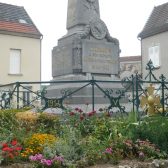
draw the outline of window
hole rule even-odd
[[[19,19],[19,23],[27,24],[25,23],[27,23],[26,20],[22,19]]]
[[[153,63],[154,67],[159,67],[160,65],[159,51],[159,46],[153,46],[149,48],[148,51],[149,60],[150,60],[150,58]]]
[[[10,62],[9,66],[10,64],[9,70],[9,74],[20,74],[21,73],[20,69],[21,57],[21,50],[17,49],[10,49]]]

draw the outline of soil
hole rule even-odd
[[[153,161],[146,161],[142,162],[135,160],[123,160],[119,162],[120,163],[116,165],[108,164],[101,164],[88,167],[91,168],[119,168],[119,166],[126,166],[126,165],[132,168],[149,168],[149,164]]]
[[[110,164],[100,164],[88,167],[89,168],[119,168],[119,166],[126,166],[126,165],[131,167],[132,168],[149,168],[149,163],[151,163],[150,161],[146,162],[148,161],[141,162],[136,160],[123,160],[119,162],[120,163],[116,165]],[[31,168],[33,167],[29,164],[16,164],[18,163],[8,166],[0,166],[0,168]]]

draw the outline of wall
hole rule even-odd
[[[0,61],[1,59],[0,64],[0,84],[5,84],[20,81],[40,81],[41,79],[41,41],[40,39],[36,39],[25,37],[12,36],[8,35],[4,35],[0,34]],[[21,49],[21,75],[9,75],[9,62],[10,50],[11,48],[16,49]]]
[[[163,32],[165,33],[158,34],[154,36],[149,37],[144,39],[143,38],[141,42],[142,48],[142,66],[143,76],[144,78],[147,74],[147,71],[145,70],[147,62],[149,61],[148,58],[148,48],[155,45],[159,44],[160,48],[160,67],[156,70],[154,72],[155,75],[158,79],[160,75],[163,74],[168,78],[168,67],[167,69],[168,63],[168,32]]]

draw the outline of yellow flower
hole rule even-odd
[[[45,134],[38,133],[34,134],[33,133],[32,137],[28,138],[25,142],[25,146],[26,146],[25,150],[22,152],[22,156],[25,157],[29,157],[31,155],[38,154],[36,153],[41,153],[43,150],[44,146],[48,145],[49,146],[53,145],[54,143],[57,139],[54,135],[49,134]]]

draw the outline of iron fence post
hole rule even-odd
[[[19,89],[20,83],[18,82],[16,82],[16,86],[17,98],[17,109],[19,109]]]
[[[138,113],[138,120],[140,123],[140,119],[139,108],[139,101],[138,88],[138,74],[136,73],[135,79],[135,83],[136,87],[135,85],[136,93],[136,113]]]
[[[164,98],[165,100],[164,94],[165,82],[165,78],[163,74],[162,73],[160,79],[161,79],[162,93],[162,103],[161,101],[163,108],[163,116],[165,112],[165,107]]]
[[[135,100],[134,102],[135,98],[134,93],[135,92],[134,85],[134,76],[132,74],[132,98],[133,102],[132,100],[133,104],[133,112],[135,112]]]

